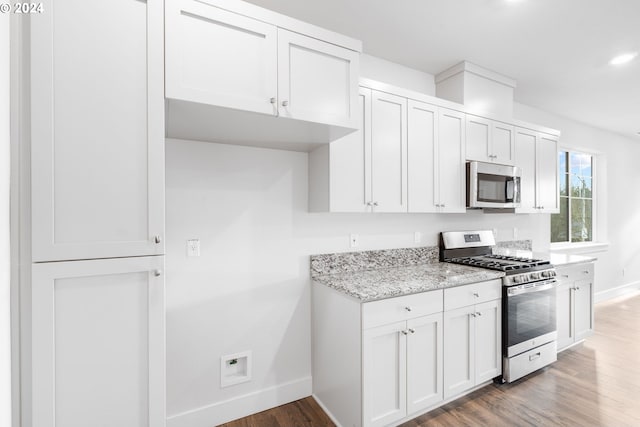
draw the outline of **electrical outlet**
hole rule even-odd
[[[414,243],[418,244],[419,243],[421,242],[421,232],[417,231],[415,232],[414,233]]]
[[[350,247],[353,248],[358,247],[359,243],[359,238],[358,234],[350,234],[349,238],[350,240]]]
[[[200,255],[200,243],[199,239],[189,239],[191,240],[187,240],[187,256],[190,257],[199,257]]]

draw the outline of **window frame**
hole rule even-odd
[[[598,196],[597,183],[597,163],[598,153],[591,150],[587,150],[573,147],[562,146],[558,147],[557,161],[560,153],[568,153],[566,162],[570,161],[571,154],[585,154],[591,156],[591,229],[591,240],[578,242],[571,241],[572,232],[571,215],[571,193],[570,188],[571,182],[570,178],[567,183],[567,190],[568,208],[567,206],[568,241],[550,242],[550,248],[555,249],[585,246],[599,245],[597,238],[597,210],[598,204],[597,200]],[[561,178],[559,175],[558,180],[558,197],[559,203],[562,199],[560,192],[560,186]],[[552,239],[551,230],[551,217],[550,220],[549,228],[550,234],[550,240]],[[570,164],[568,162],[567,166],[570,172]],[[557,172],[559,173],[559,165],[557,165]],[[559,214],[550,214],[552,215],[560,215]]]

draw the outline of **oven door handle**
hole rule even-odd
[[[556,279],[552,279],[530,287],[524,287],[527,285],[522,285],[509,288],[507,291],[507,296],[509,297],[523,294],[543,291],[551,289],[555,287],[557,283]]]

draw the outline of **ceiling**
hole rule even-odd
[[[628,64],[616,67],[608,64],[612,56],[629,51],[640,51],[640,0],[290,0],[248,0],[258,5],[361,40],[366,53],[435,75],[461,61],[466,60],[515,79],[517,83],[515,94],[516,101],[640,140],[640,55]]]

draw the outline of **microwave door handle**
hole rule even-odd
[[[506,182],[505,191],[505,202],[513,201],[514,199],[514,188],[515,188],[514,184],[514,180],[512,179],[513,180],[509,180]]]

